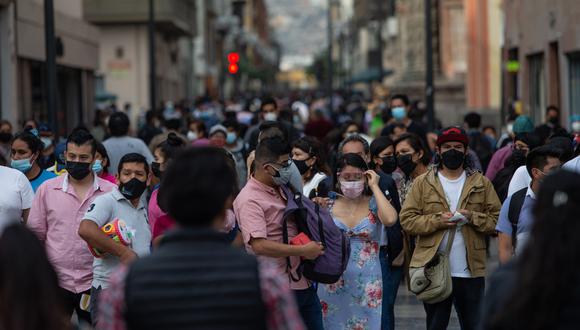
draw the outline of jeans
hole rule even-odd
[[[80,293],[75,293],[61,288],[61,290],[64,302],[66,308],[66,312],[69,320],[75,310],[79,320],[79,322],[86,322],[87,324],[91,324],[91,316],[90,312],[81,308],[81,301],[84,295],[90,295],[90,290],[85,291]]]
[[[380,259],[383,283],[383,290],[382,311],[381,326],[382,330],[395,330],[395,319],[394,312],[395,302],[403,272],[403,267],[393,267],[389,265],[388,260],[387,247],[381,247],[379,255]]]
[[[315,287],[311,286],[310,288],[303,290],[293,290],[295,296],[299,311],[301,315],[305,325],[308,330],[324,330],[322,318],[322,308]]]
[[[101,286],[97,287],[99,288],[92,287],[91,290],[91,296],[90,311],[92,320],[92,324],[96,329],[97,327],[98,315],[98,302],[99,296],[102,290]]]
[[[485,288],[485,280],[483,277],[477,278],[460,278],[452,277],[453,292],[451,296],[442,302],[434,304],[423,304],[427,315],[427,330],[442,330],[447,329],[449,322],[452,306],[455,306],[459,321],[462,330],[474,330],[477,328],[481,304],[483,300]]]

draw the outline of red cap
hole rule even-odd
[[[461,128],[456,126],[452,126],[445,129],[439,134],[436,145],[439,146],[447,142],[459,142],[467,146],[469,143],[468,137],[465,131]]]

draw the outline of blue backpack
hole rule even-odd
[[[295,221],[299,233],[305,233],[312,241],[321,242],[324,247],[324,254],[313,260],[303,260],[299,268],[298,276],[296,279],[291,271],[291,265],[290,258],[287,258],[287,269],[293,281],[299,281],[302,276],[312,281],[325,284],[332,284],[338,281],[347,267],[350,254],[350,240],[342,230],[336,226],[330,212],[299,193],[295,193],[289,188],[284,186],[282,189],[287,199],[287,206],[284,213],[283,224],[283,240],[284,244],[288,244],[289,239],[287,225],[288,221]]]

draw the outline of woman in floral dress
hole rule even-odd
[[[382,293],[382,279],[379,255],[379,242],[383,225],[392,226],[397,221],[397,214],[378,186],[379,176],[373,171],[369,171],[363,158],[355,154],[346,154],[338,161],[338,172],[336,177],[338,197],[331,209],[334,220],[338,227],[346,232],[351,241],[351,253],[348,266],[340,280],[334,284],[320,286],[318,293],[322,304],[324,325],[326,330],[341,329],[348,329],[357,330],[381,328]]]

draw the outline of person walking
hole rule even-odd
[[[323,330],[321,306],[314,285],[299,273],[300,256],[313,261],[323,253],[323,246],[318,242],[310,242],[304,245],[292,245],[283,243],[283,233],[282,226],[284,214],[287,204],[280,186],[289,184],[291,159],[289,158],[290,148],[287,141],[279,138],[269,138],[261,140],[257,147],[255,155],[255,170],[253,175],[234,201],[234,212],[237,217],[247,251],[265,260],[269,260],[275,263],[280,274],[284,274],[294,293],[302,317],[307,328],[311,330]],[[298,233],[296,225],[292,220],[288,222],[288,241],[292,240]],[[288,267],[287,258],[292,268]]]
[[[405,200],[414,180],[420,176],[427,172],[431,159],[431,154],[422,140],[416,135],[411,133],[409,134],[405,134],[395,141],[394,145],[397,163],[398,168],[403,172],[404,176],[401,183],[397,184],[401,205],[404,205]]]
[[[16,135],[13,140],[11,146],[11,167],[21,172],[26,176],[35,192],[41,184],[50,179],[57,177],[54,173],[44,170],[40,167],[38,162],[42,151],[44,148],[42,141],[35,135],[29,131],[25,131]]]
[[[494,233],[501,205],[491,183],[481,173],[472,170],[466,159],[468,144],[468,137],[464,130],[458,127],[449,127],[440,134],[437,141],[436,165],[424,175],[417,178],[411,187],[400,215],[401,225],[407,234],[417,236],[415,249],[409,267],[416,268],[423,267],[429,263],[438,251],[444,252],[451,236],[452,238],[449,262],[453,288],[452,294],[442,302],[433,304],[423,303],[427,315],[426,326],[428,330],[444,329],[448,326],[452,305],[454,305],[463,329],[469,330],[476,329],[479,321],[479,310],[484,295],[486,267],[486,249],[485,236]]]
[[[92,269],[93,257],[86,244],[78,235],[79,225],[84,215],[97,197],[111,191],[116,185],[97,177],[92,170],[96,152],[96,141],[86,130],[75,130],[69,136],[66,143],[65,159],[66,163],[66,173],[47,181],[37,190],[31,210],[27,225],[36,235],[45,247],[48,256],[58,275],[62,293],[66,303],[66,313],[70,317],[74,310],[80,319],[90,324],[90,291],[93,274]]]
[[[330,169],[326,163],[323,146],[316,138],[307,136],[299,139],[293,144],[292,153],[292,161],[297,167],[302,176],[303,184],[303,195],[311,199],[316,197],[327,198],[328,192],[332,190],[331,187]]]
[[[381,329],[382,311],[383,289],[381,264],[379,256],[379,248],[382,236],[383,226],[393,226],[397,221],[397,212],[387,199],[379,186],[379,176],[373,171],[368,169],[368,165],[361,156],[350,153],[339,159],[336,177],[338,197],[331,208],[331,212],[336,225],[350,237],[351,247],[351,254],[347,268],[337,283],[321,286],[319,292],[323,313],[325,329],[339,329],[354,328]]]

